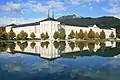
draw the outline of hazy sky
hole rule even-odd
[[[120,0],[0,0],[0,25],[3,25],[13,23],[19,24],[22,23],[34,21],[38,21],[39,20],[47,17],[47,13],[49,8],[52,13],[52,10],[55,14],[55,17],[57,17],[70,14],[79,14],[81,16],[86,17],[84,16],[93,17],[103,16],[112,15],[119,15],[120,13]]]

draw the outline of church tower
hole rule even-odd
[[[52,17],[54,20],[54,12],[52,12]]]
[[[48,18],[50,18],[50,12],[48,8]]]

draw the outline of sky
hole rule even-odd
[[[61,16],[72,14],[77,14],[83,17],[92,17],[109,16],[113,15],[115,16],[119,16],[120,14],[120,0],[0,0],[0,26],[5,25],[11,24],[12,23],[17,24],[21,24],[33,22],[39,21],[47,17],[48,10],[50,10],[50,14],[51,16],[53,11],[54,13],[56,18],[60,17]]]

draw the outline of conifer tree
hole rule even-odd
[[[31,39],[35,39],[36,36],[33,31],[30,35]]]
[[[109,37],[111,38],[114,38],[114,33],[112,31]]]
[[[102,30],[100,33],[100,39],[105,39],[106,36],[104,31]]]
[[[92,39],[95,38],[95,34],[93,30],[91,28],[88,34],[88,38]]]
[[[68,36],[69,39],[73,39],[75,36],[75,34],[73,30],[72,30],[70,34]]]
[[[99,38],[99,33],[97,31],[95,34],[95,38]]]
[[[84,38],[84,34],[82,29],[80,29],[79,36],[80,39],[83,39]]]
[[[87,40],[88,38],[88,34],[86,30],[84,33],[84,39]]]
[[[77,31],[76,30],[75,37],[77,39],[79,39],[79,35]]]
[[[49,38],[49,36],[47,32],[46,33],[44,38],[45,40]]]
[[[8,39],[13,39],[17,36],[16,35],[12,28],[11,29],[9,33],[8,31]]]

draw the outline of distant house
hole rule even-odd
[[[27,24],[15,25],[16,24],[9,25],[6,27],[6,31],[9,32],[11,27],[13,27],[14,32],[17,34],[18,34],[23,30],[28,33],[28,37],[30,37],[31,32],[34,32],[36,36],[36,38],[40,38],[40,34],[42,33],[46,33],[47,32],[49,36],[49,39],[54,39],[53,36],[55,31],[60,31],[62,28],[65,32],[66,34],[66,38],[67,40],[68,36],[73,29],[74,32],[78,31],[76,32],[79,32],[81,28],[84,32],[87,31],[88,33],[91,28],[94,32],[98,32],[99,33],[103,30],[104,30],[105,34],[106,34],[106,38],[109,38],[109,36],[111,33],[112,32],[113,32],[115,36],[114,36],[116,39],[116,30],[115,28],[105,29],[101,29],[96,25],[88,26],[89,27],[81,26],[75,26],[65,25],[61,24],[58,20],[54,19],[54,16],[52,17],[47,16],[49,17],[45,19],[37,22]]]

